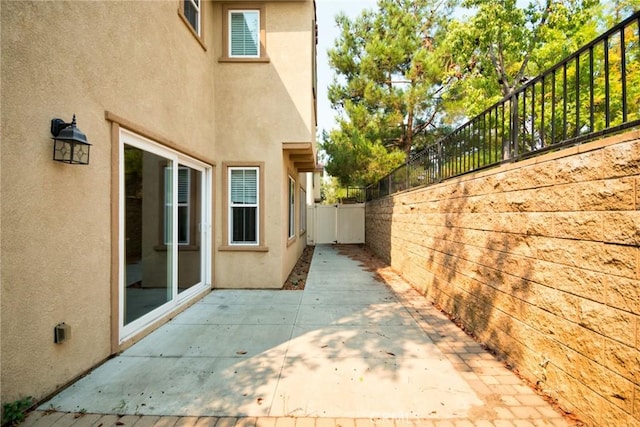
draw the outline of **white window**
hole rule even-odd
[[[292,239],[295,235],[295,182],[293,178],[289,176],[289,190],[288,194],[289,204],[289,211],[288,218],[289,228],[288,237]]]
[[[305,232],[306,231],[307,223],[307,218],[306,195],[306,191],[302,188],[300,188],[299,207],[300,205],[300,230],[301,234]]]
[[[183,0],[183,12],[184,16],[198,36],[202,35],[201,34],[200,23],[200,17],[201,13],[200,2],[202,0]]]
[[[229,21],[229,46],[228,48],[230,57],[243,58],[260,58],[260,10],[231,10],[228,17]]]
[[[232,167],[229,170],[229,186],[228,190],[229,198],[229,243],[232,245],[259,245],[259,199],[259,195],[258,191],[259,185],[259,171],[257,167],[246,168]]]

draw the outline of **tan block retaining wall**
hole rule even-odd
[[[469,330],[548,394],[557,399],[562,408],[576,414],[591,426],[638,426],[640,420],[640,131],[624,134],[481,172],[370,202],[366,209],[366,244],[423,294],[457,319]]]

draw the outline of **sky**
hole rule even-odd
[[[334,119],[336,112],[330,108],[330,104],[327,98],[327,89],[332,80],[333,72],[329,66],[327,56],[327,50],[333,46],[335,39],[340,35],[334,19],[337,14],[342,11],[350,17],[353,18],[359,15],[365,9],[375,8],[376,0],[316,0],[319,37],[317,52],[318,94],[318,134],[321,135],[323,129],[327,131],[335,127],[335,123]]]

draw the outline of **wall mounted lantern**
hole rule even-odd
[[[70,164],[76,164],[89,165],[90,144],[88,142],[85,134],[76,127],[76,117],[74,113],[72,123],[66,123],[61,119],[57,118],[51,119],[51,132],[53,136],[54,143],[53,152],[53,160]]]

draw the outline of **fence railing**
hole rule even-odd
[[[430,145],[376,183],[367,187],[366,198],[370,200],[413,188],[440,182],[456,176],[584,142],[640,125],[640,11],[631,16],[537,77],[533,79],[447,136]]]
[[[363,187],[354,187],[348,186],[346,190],[346,197],[345,199],[349,202],[358,203],[362,203],[366,201],[367,188]]]

